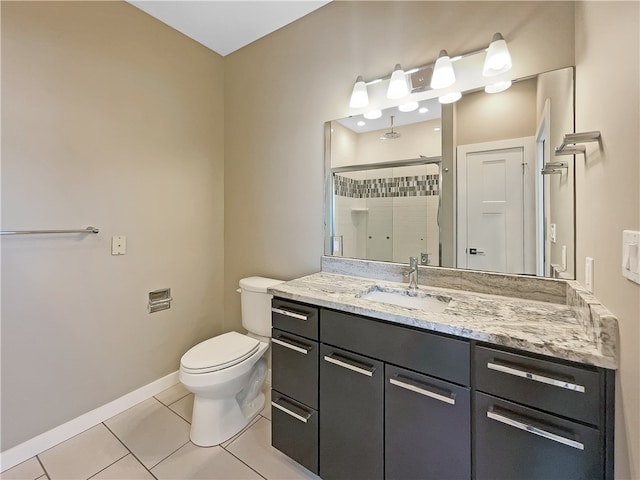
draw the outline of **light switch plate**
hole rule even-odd
[[[635,231],[625,230],[623,233],[622,268],[623,276],[636,283],[640,283],[640,231]]]
[[[555,243],[556,243],[556,225],[555,223],[551,223],[549,227],[549,237],[550,242]]]
[[[122,235],[114,236],[112,238],[111,255],[122,255],[126,254],[126,236]]]

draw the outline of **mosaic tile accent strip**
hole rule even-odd
[[[439,195],[439,174],[414,176],[396,177],[362,180],[357,180],[335,174],[334,177],[334,193],[339,196],[355,198],[407,197],[410,196],[428,196]]]

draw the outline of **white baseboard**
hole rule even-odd
[[[176,371],[104,405],[82,415],[18,445],[0,453],[0,472],[4,471],[27,460],[36,455],[108,419],[157,394],[178,383],[178,371]]]

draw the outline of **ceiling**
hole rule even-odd
[[[287,25],[330,2],[332,0],[284,0],[280,1],[262,0],[247,1],[243,0],[228,1],[212,0],[128,0],[129,3],[221,55],[225,56]]]

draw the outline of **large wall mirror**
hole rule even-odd
[[[574,69],[570,67],[514,81],[510,89],[497,93],[487,93],[482,89],[464,92],[461,99],[451,104],[440,104],[437,99],[423,99],[411,112],[403,112],[397,107],[386,108],[379,119],[366,119],[362,114],[326,123],[326,255],[406,263],[410,256],[418,256],[423,265],[439,266],[528,275],[575,278],[575,233],[574,156],[555,156],[554,148],[562,142],[563,135],[574,131]]]

